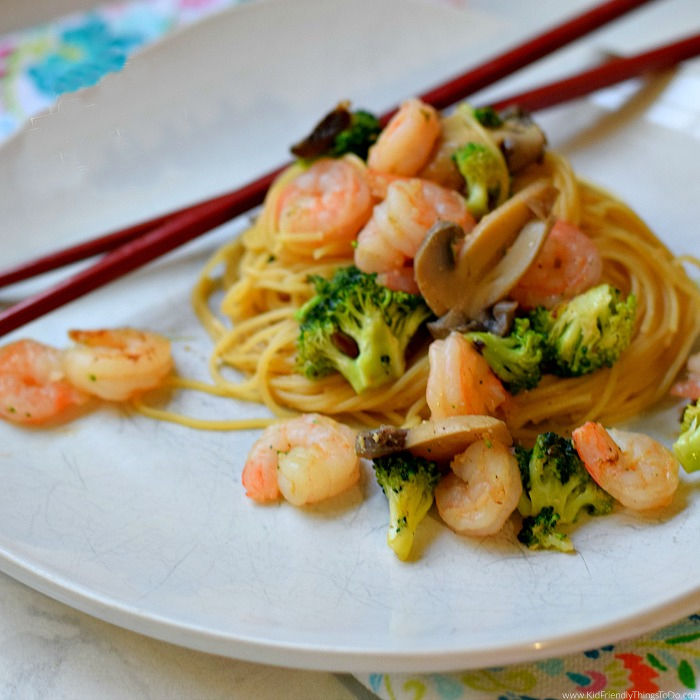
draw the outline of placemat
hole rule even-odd
[[[493,698],[500,700],[596,699],[600,700],[658,698],[700,698],[700,692],[697,688],[700,675],[700,615],[694,614],[662,629],[636,639],[583,652],[526,664],[442,674],[371,674],[355,676],[368,688],[385,700],[471,700]]]
[[[61,94],[95,84],[107,73],[120,70],[133,52],[154,42],[173,30],[199,20],[226,7],[245,2],[245,0],[135,0],[102,5],[90,11],[73,14],[47,24],[0,36],[0,143],[12,135],[31,117],[52,106]]]

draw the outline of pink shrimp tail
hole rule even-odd
[[[87,402],[88,396],[70,383],[64,376],[61,365],[60,352],[53,347],[28,339],[16,341],[0,348],[0,418],[19,424],[30,425],[38,425],[51,422],[60,422],[75,416],[74,410]]]
[[[254,463],[247,463],[242,474],[242,483],[246,491],[246,496],[259,503],[266,503],[277,501],[280,496],[276,473],[264,468]]]
[[[607,431],[600,423],[589,421],[572,432],[572,439],[574,446],[586,469],[595,481],[602,486],[603,473],[607,466],[617,461],[620,457],[620,450]]]

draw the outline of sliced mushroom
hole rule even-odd
[[[436,320],[428,322],[426,325],[433,339],[444,339],[453,331],[464,333],[474,331],[483,330],[483,325],[480,319],[469,319],[463,312],[455,310],[449,310],[448,312]]]
[[[470,444],[482,439],[489,439],[500,442],[505,445],[512,445],[512,437],[504,421],[488,416],[472,415],[454,416],[443,419],[425,421],[407,431],[405,442],[405,448],[418,456],[438,461],[447,460],[464,451]]]
[[[356,454],[362,457],[371,459],[404,450],[405,446],[407,431],[406,429],[387,425],[383,425],[378,428],[371,430],[362,431],[356,436],[355,447]]]
[[[338,103],[337,107],[324,116],[322,120],[314,127],[310,134],[290,148],[291,152],[298,157],[310,159],[319,157],[327,153],[337,136],[351,125],[352,116],[349,110],[349,101]]]
[[[497,303],[492,307],[479,314],[477,318],[469,319],[463,311],[451,310],[437,320],[427,323],[427,327],[433,339],[441,339],[446,337],[453,331],[464,333],[472,331],[485,331],[501,337],[509,333],[519,304],[511,300],[505,300]]]
[[[551,210],[557,191],[549,181],[543,179],[533,183],[516,194],[495,210],[482,219],[467,237],[457,225],[440,222],[428,232],[414,259],[414,274],[419,289],[429,307],[440,317],[451,309],[463,312],[472,319],[487,306],[504,297],[526,269],[519,272],[509,269],[517,262],[514,255],[506,255],[527,223]],[[472,304],[471,298],[479,292],[479,286],[504,256],[509,259],[499,271],[507,276],[502,283],[494,279],[488,295],[490,302],[484,305],[484,299]],[[538,247],[533,250],[534,232],[530,230],[522,246],[523,250],[536,254]]]
[[[490,439],[508,445],[512,444],[512,438],[504,421],[489,416],[473,415],[465,415],[436,420],[427,420],[412,428],[407,429],[384,425],[372,430],[362,431],[357,435],[355,449],[359,456],[371,459],[406,450],[418,456],[439,461],[449,460],[455,455],[461,453],[472,443],[481,439]]]
[[[473,230],[460,251],[457,266],[462,269],[462,279],[479,279],[483,277],[483,273],[499,260],[518,235],[527,222],[534,217],[542,217],[545,211],[550,211],[558,192],[550,181],[542,179],[533,183],[516,194],[495,210],[483,218]]]
[[[495,304],[490,311],[490,315],[484,322],[484,329],[488,332],[502,337],[509,334],[515,317],[518,306],[517,302],[510,300],[504,300]]]
[[[551,217],[544,221],[535,218],[524,225],[512,246],[508,250],[503,257],[481,280],[477,290],[468,298],[468,304],[464,308],[464,312],[468,316],[492,305],[508,293],[515,285],[532,263],[551,228],[554,221]]]
[[[516,108],[503,112],[499,115],[503,120],[503,124],[490,132],[499,146],[505,158],[510,173],[514,174],[519,172],[529,165],[542,159],[546,143],[546,137],[538,125],[533,121],[528,113]]]
[[[421,293],[429,307],[438,315],[442,315],[454,307],[453,298],[458,292],[453,287],[457,271],[457,258],[461,247],[465,239],[465,232],[458,224],[446,221],[438,221],[430,228],[414,258],[414,277]]]

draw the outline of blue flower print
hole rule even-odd
[[[131,52],[145,41],[143,36],[134,32],[114,33],[101,18],[90,14],[82,24],[64,30],[60,36],[59,45],[54,52],[48,54],[39,62],[29,67],[27,72],[39,91],[50,97],[95,84],[107,73],[120,70]]]

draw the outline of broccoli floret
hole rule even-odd
[[[491,149],[481,143],[469,142],[457,150],[452,156],[455,163],[466,184],[467,200],[467,207],[471,214],[477,217],[481,217],[507,199],[509,187],[509,175],[503,159]]]
[[[673,445],[673,452],[683,467],[685,471],[689,473],[700,470],[700,406],[697,400],[685,406],[681,421],[681,430],[678,438]]]
[[[574,523],[582,510],[594,515],[608,514],[613,508],[613,498],[595,483],[586,470],[571,441],[552,432],[545,432],[538,436],[532,449],[516,448],[515,453],[521,473],[523,492],[517,508],[524,518],[523,526],[531,532],[522,536],[533,541],[534,533],[548,536],[536,539],[540,547],[545,547],[544,542],[561,541],[555,548],[564,549],[563,538],[551,538],[556,534],[558,526]],[[535,519],[546,508],[552,508],[552,514],[543,516],[541,522]]]
[[[292,153],[298,157],[306,160],[310,160],[324,156],[339,157],[346,153],[354,153],[360,157],[366,159],[369,148],[377,139],[381,129],[379,121],[375,116],[368,112],[360,110],[351,113],[348,107],[349,103],[341,103],[318,123],[307,137],[291,147]]]
[[[347,153],[353,153],[366,160],[371,145],[375,143],[381,130],[381,126],[377,118],[369,112],[359,110],[352,113],[350,125],[336,136],[329,155],[337,157]]]
[[[565,552],[573,552],[573,544],[568,535],[557,530],[557,524],[560,518],[551,506],[543,508],[536,516],[529,516],[523,519],[522,527],[518,535],[518,540],[531,549],[555,549]]]
[[[521,445],[514,445],[513,452],[517,461],[524,493],[528,493],[530,486],[530,479],[529,464],[532,451]]]
[[[559,304],[550,310],[540,307],[531,312],[530,317],[533,329],[545,336],[544,357],[548,370],[560,376],[580,376],[614,364],[630,343],[633,334],[636,308],[636,297],[631,293],[624,300],[619,290],[607,284],[601,284],[565,302]]]
[[[510,335],[502,336],[487,332],[466,332],[465,337],[473,343],[485,358],[492,370],[504,383],[508,391],[515,394],[521,390],[534,388],[540,382],[541,372],[543,336],[532,329],[528,318],[519,318],[514,321]]]
[[[300,329],[297,344],[297,359],[299,371],[309,378],[318,378],[338,370],[350,383],[357,393],[380,386],[402,376],[406,367],[405,354],[407,345],[423,322],[432,315],[421,296],[387,289],[376,282],[376,274],[367,274],[351,266],[337,269],[332,279],[327,280],[319,276],[310,276],[316,293],[297,313]]]
[[[696,427],[700,421],[700,405],[697,399],[687,405],[684,409],[681,419],[681,433],[686,432]]]
[[[527,462],[526,478],[523,482],[524,490],[519,509],[523,516],[535,515],[546,506],[552,506],[559,515],[561,524],[573,523],[583,508],[592,514],[605,514],[612,509],[613,499],[595,483],[586,470],[571,440],[560,436],[552,432],[546,432],[538,435]],[[525,460],[522,455],[518,464],[524,464]]]
[[[483,126],[487,128],[497,128],[503,125],[503,121],[496,110],[493,107],[487,106],[486,107],[476,108],[473,109],[473,113],[476,120]]]
[[[373,464],[377,481],[382,488],[388,501],[390,514],[387,542],[399,559],[406,560],[412,548],[416,529],[428,512],[433,502],[434,490],[440,476],[440,472],[435,462],[413,455],[409,452],[399,452],[374,459]]]

